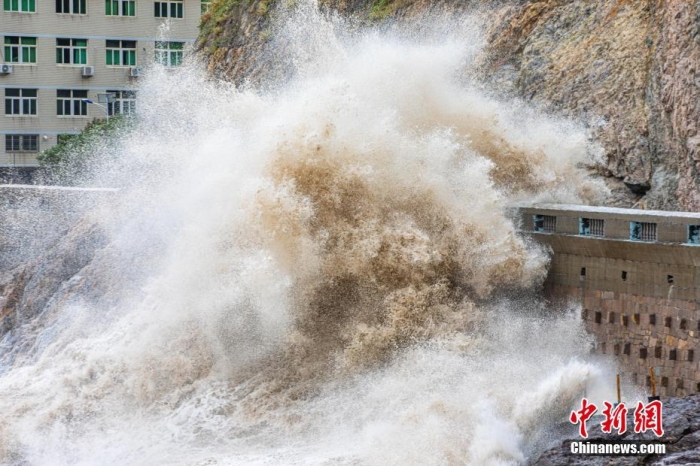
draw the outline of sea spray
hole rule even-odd
[[[174,71],[153,67],[139,90],[138,124],[114,144],[97,147],[100,162],[80,181],[122,188],[114,202],[85,216],[81,229],[97,229],[107,238],[84,267],[55,289],[36,317],[21,317],[32,296],[17,302],[18,321],[4,337],[0,383],[0,453],[4,462],[40,464],[513,464],[524,461],[546,442],[552,426],[566,419],[567,411],[584,392],[597,399],[610,394],[599,379],[606,369],[588,356],[590,343],[574,310],[548,309],[534,297],[546,274],[548,253],[520,234],[507,209],[521,201],[595,202],[604,192],[576,166],[590,162],[597,150],[574,124],[543,117],[520,103],[496,101],[460,78],[479,49],[459,39],[479,36],[477,29],[456,32],[447,39],[350,27],[343,20],[319,12],[313,3],[301,2],[297,9],[280,15],[271,46],[287,46],[285,80],[238,88],[210,79],[195,62]],[[13,275],[16,283],[31,279],[49,261],[62,262],[79,234],[74,231],[57,243],[63,253],[29,261]]]

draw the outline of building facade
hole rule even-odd
[[[543,205],[520,209],[522,229],[539,242],[552,248],[552,260],[545,286],[546,293],[553,301],[564,300],[580,303],[586,328],[596,339],[596,352],[615,358],[622,374],[631,382],[650,389],[653,370],[658,395],[680,396],[700,391],[700,213],[669,212],[580,206]]]
[[[173,67],[179,65],[186,50],[196,40],[201,15],[209,6],[209,1],[195,0],[2,0],[3,4],[0,14],[0,91],[3,97],[3,113],[0,119],[0,166],[27,167],[37,165],[36,155],[55,144],[63,134],[77,134],[91,119],[104,118],[107,107],[110,114],[135,112],[139,78],[153,62]],[[110,94],[112,102],[105,103],[97,94]],[[92,100],[95,104],[86,103],[84,99]]]

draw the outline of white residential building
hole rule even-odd
[[[56,144],[61,135],[78,133],[91,119],[104,117],[106,111],[97,105],[87,104],[83,98],[98,102],[98,94],[112,93],[117,99],[108,105],[110,113],[130,113],[135,110],[138,81],[143,68],[156,61],[169,66],[176,66],[181,62],[184,51],[197,37],[201,13],[209,6],[209,0],[1,0],[3,4],[0,14],[0,91],[4,100],[0,124],[0,166],[35,166],[38,153]],[[165,40],[162,36],[161,27],[165,21],[170,22]]]

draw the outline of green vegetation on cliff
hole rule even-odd
[[[74,174],[89,171],[90,167],[99,159],[109,156],[113,151],[104,149],[114,148],[114,140],[130,130],[133,126],[133,117],[117,115],[108,120],[96,119],[89,123],[79,134],[61,136],[58,144],[42,152],[37,158],[50,177],[64,182]]]

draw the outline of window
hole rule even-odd
[[[669,360],[673,360],[673,361],[677,360],[677,350],[675,349],[673,349],[669,351]]]
[[[135,114],[136,102],[136,95],[135,91],[108,91],[108,93],[114,94],[115,98],[114,102],[108,104],[110,115],[118,114],[127,115]]]
[[[676,381],[676,385],[677,389],[683,389],[684,387],[684,383],[683,379],[679,378],[677,378]]]
[[[534,231],[541,232],[552,233],[556,231],[556,216],[540,215],[534,215]]]
[[[668,387],[668,377],[662,377],[661,380],[661,386],[664,387]]]
[[[613,312],[609,312],[608,319],[608,323],[614,324],[615,322],[615,313]]]
[[[614,355],[618,356],[620,353],[620,346],[619,344],[615,344],[613,350],[614,348]]]
[[[629,324],[629,316],[625,314],[621,316],[621,322],[623,326],[627,327]]]
[[[579,234],[586,236],[604,236],[604,219],[599,219],[579,218]]]
[[[647,357],[647,348],[640,348],[639,353],[639,358],[644,359],[648,358]]]
[[[635,222],[630,222],[630,239],[637,241],[656,241],[657,237],[657,223]]]
[[[9,134],[5,136],[5,152],[38,152],[38,145],[39,135],[13,135]]]
[[[687,351],[687,361],[692,362],[694,359],[694,350],[691,349]]]
[[[667,282],[669,285],[673,285],[674,283],[674,276],[672,275],[667,275]]]
[[[687,323],[687,319],[681,319],[679,327],[682,330],[687,330],[688,326]]]
[[[155,62],[165,66],[176,66],[180,65],[183,59],[184,42],[166,42],[160,41],[155,43]]]
[[[4,41],[4,58],[6,62],[19,64],[30,63],[36,63],[36,38],[31,37],[5,36]]]
[[[87,64],[87,39],[56,39],[57,48],[56,51],[56,64],[62,64],[83,65]]]
[[[7,88],[5,91],[5,115],[20,116],[37,115],[37,89],[15,89]]]
[[[581,277],[585,277],[586,275],[586,268],[584,267],[583,266],[580,270],[580,275]]]
[[[106,66],[136,66],[136,41],[122,40],[106,40]]]
[[[600,324],[602,320],[602,313],[600,312],[595,312],[594,320],[596,324]]]
[[[87,116],[87,103],[82,101],[82,99],[87,99],[87,90],[57,90],[57,116]]]
[[[56,13],[69,14],[81,14],[83,15],[87,13],[87,0],[56,0]]]
[[[627,279],[627,273],[626,271],[622,271],[621,276],[622,281],[626,281]]]
[[[670,317],[666,317],[665,320],[665,327],[670,328],[672,327],[672,318]]]
[[[687,230],[687,242],[691,244],[700,244],[700,225],[688,225]]]
[[[36,12],[36,0],[4,0],[4,10],[14,12]]]
[[[631,344],[629,343],[625,343],[623,353],[626,355],[630,355],[631,353]]]
[[[656,325],[656,315],[654,314],[650,314],[649,317],[649,325]]]
[[[155,7],[155,17],[162,18],[183,18],[183,6],[184,2],[175,0],[170,0],[166,1],[157,1],[154,3]]]
[[[662,347],[660,346],[656,346],[655,349],[655,358],[662,358]]]
[[[211,7],[211,0],[201,0],[201,13],[203,14],[207,12]]]
[[[634,314],[633,313],[632,319],[635,324],[638,325],[640,324],[640,314],[638,313]]]
[[[105,14],[109,16],[135,16],[135,0],[105,0]]]

